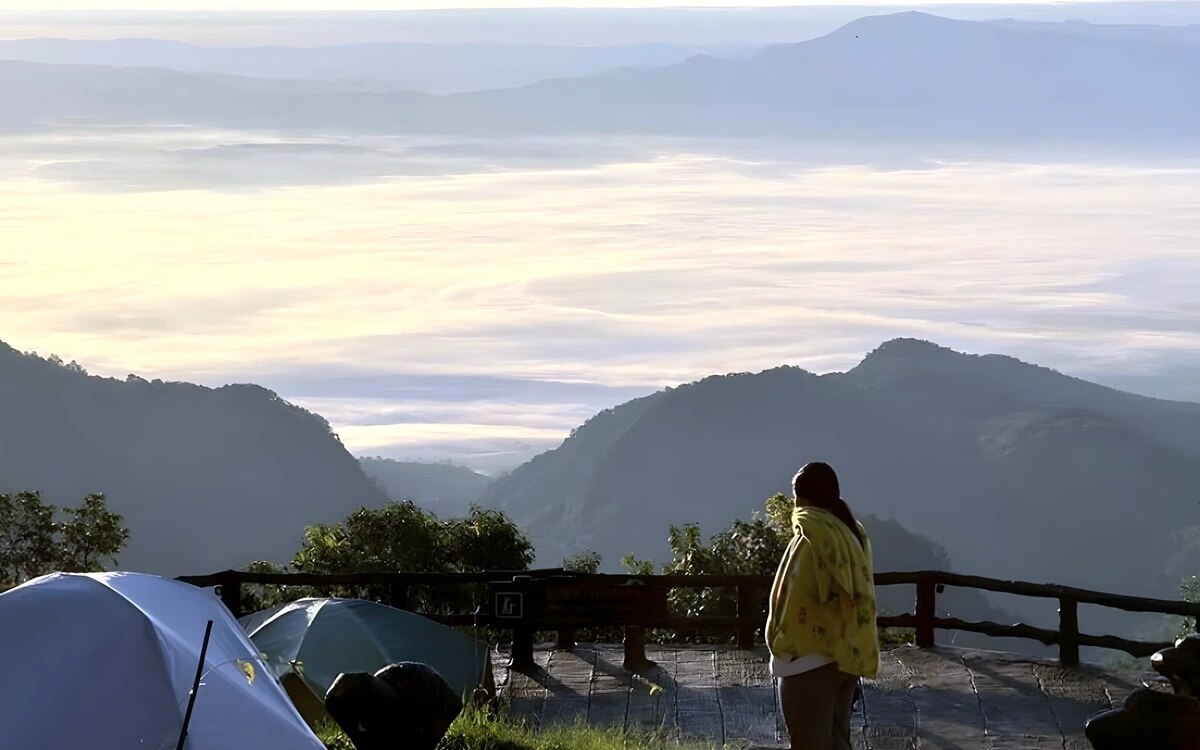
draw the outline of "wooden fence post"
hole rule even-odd
[[[389,584],[389,606],[406,611],[409,607],[409,586],[398,582],[393,582]]]
[[[625,628],[624,643],[624,653],[623,668],[628,671],[637,672],[653,666],[654,662],[648,659],[645,652],[646,644],[645,627],[632,625]]]
[[[936,585],[933,579],[923,577],[917,581],[916,616],[916,636],[917,646],[921,648],[932,648],[936,645],[934,633],[934,622],[936,610]]]
[[[569,651],[573,651],[576,645],[576,628],[562,627],[557,630],[556,637],[555,649]]]
[[[218,586],[220,598],[226,607],[236,619],[242,616],[241,580],[236,571],[227,571],[221,575]]]
[[[1059,598],[1059,631],[1066,638],[1074,637],[1079,635],[1078,615],[1078,602],[1068,598]],[[1060,643],[1059,652],[1060,650],[1059,660],[1062,665],[1074,667],[1080,665],[1080,651],[1078,643],[1064,640]]]
[[[737,588],[737,648],[746,650],[754,648],[755,633],[760,623],[761,614],[754,605],[754,594],[757,590],[751,585],[742,581]]]
[[[513,638],[510,668],[520,671],[532,670],[535,665],[533,656],[534,646],[534,632],[531,628],[523,624],[515,624],[512,630]]]

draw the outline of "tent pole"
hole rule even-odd
[[[182,726],[176,750],[183,750],[188,728],[192,714],[206,658],[206,653],[209,644],[213,623],[210,619],[207,623],[200,653],[199,661],[192,689],[189,695],[189,699]]]

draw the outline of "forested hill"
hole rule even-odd
[[[553,565],[587,547],[601,553],[609,568],[627,553],[664,561],[668,526],[698,522],[706,535],[726,529],[734,518],[748,518],[774,492],[785,491],[794,469],[807,460],[827,459],[842,473],[844,494],[879,535],[879,569],[948,566],[938,542],[958,571],[1090,586],[1122,592],[1173,595],[1179,578],[1198,567],[1200,460],[1200,405],[1159,401],[1109,389],[1005,357],[964,355],[924,342],[901,340],[886,343],[849,372],[818,376],[793,367],[711,378],[635,400],[595,416],[555,448],[487,486],[471,472],[368,461],[379,483],[368,477],[322,419],[255,385],[211,389],[189,384],[107,379],[0,345],[0,492],[36,489],[58,505],[75,504],[88,492],[104,492],[133,532],[120,567],[170,573],[206,572],[261,559],[286,560],[298,547],[304,526],[342,518],[358,507],[408,495],[449,516],[474,499],[507,512],[530,531],[542,564]],[[409,485],[382,480],[394,468]]]
[[[391,500],[412,500],[419,505],[440,515],[464,515],[479,498],[492,479],[487,476],[476,472],[464,466],[440,463],[401,461],[378,457],[365,457],[360,459],[363,470]]]
[[[793,367],[710,378],[620,406],[585,423],[557,449],[535,459],[489,487],[484,500],[506,510],[530,528],[543,563],[557,562],[558,555],[589,546],[611,561],[628,551],[659,560],[666,554],[666,526],[695,521],[712,533],[759,508],[764,497],[787,488],[793,472],[807,460],[828,460],[842,473],[844,494],[860,512],[898,521],[904,528],[943,544],[958,569],[986,575],[1056,581],[1120,591],[1174,595],[1182,568],[1180,536],[1194,535],[1200,520],[1200,405],[1159,401],[1112,390],[1005,357],[964,355],[926,342],[899,340],[886,343],[851,371],[820,376]]]
[[[24,354],[0,343],[0,492],[35,489],[56,505],[74,504],[88,492],[106,492],[110,508],[124,515],[132,535],[120,567],[171,574],[214,572],[258,559],[286,560],[298,547],[305,525],[339,519],[360,505],[382,503],[384,493],[368,479],[322,418],[288,403],[270,391],[255,385],[234,385],[213,389],[185,383],[149,382],[131,375],[124,381],[90,376],[77,367]]]

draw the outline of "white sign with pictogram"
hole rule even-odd
[[[519,592],[497,592],[495,595],[495,608],[494,613],[496,618],[505,619],[519,619],[523,618],[523,593]]]

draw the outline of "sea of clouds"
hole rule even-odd
[[[557,443],[588,416],[641,394],[711,374],[795,364],[820,372],[847,369],[886,338],[911,335],[972,352],[1009,354],[1094,380],[1159,396],[1200,401],[1200,161],[1101,154],[910,152],[888,147],[716,142],[587,141],[492,142],[373,138],[268,139],[240,134],[166,128],[141,131],[52,131],[4,140],[0,148],[0,337],[19,348],[76,360],[95,373],[221,383],[255,381],[326,417],[354,453],[458,461],[494,472]]]

